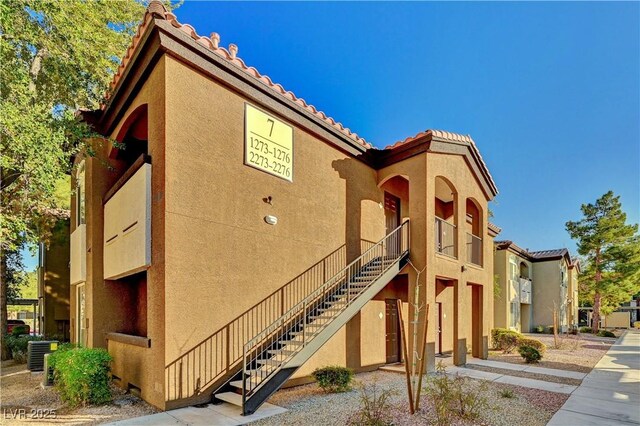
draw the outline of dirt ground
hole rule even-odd
[[[0,379],[0,413],[2,425],[36,424],[41,425],[85,425],[111,422],[154,413],[159,411],[135,396],[126,393],[121,389],[114,386],[112,389],[113,399],[111,403],[99,406],[70,408],[61,400],[56,390],[52,387],[42,388],[41,384],[44,373],[32,373],[26,370],[26,364],[15,364],[11,361],[3,361]]]
[[[548,347],[543,358],[536,366],[582,372],[588,374],[615,341],[613,338],[600,338],[582,334],[574,335],[560,335],[558,341],[558,348],[555,347],[554,336],[546,334],[527,334],[527,337],[536,339],[541,341]],[[492,351],[489,352],[489,359],[517,364],[525,364],[523,358],[515,351],[509,354],[505,354],[500,351]]]

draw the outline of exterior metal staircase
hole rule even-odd
[[[214,402],[225,401],[241,407],[243,416],[252,414],[276,391],[319,349],[393,279],[408,260],[409,250],[409,221],[406,221],[317,289],[308,294],[305,298],[267,327],[257,332],[254,337],[245,344],[243,350],[243,367],[241,371],[213,394]]]

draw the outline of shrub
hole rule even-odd
[[[554,331],[554,326],[552,325],[546,327],[547,333],[548,334],[555,334]]]
[[[637,329],[640,329],[640,321],[636,321],[633,323],[633,327]]]
[[[29,327],[26,325],[15,325],[12,330],[11,335],[15,336],[26,335],[24,334],[29,334]]]
[[[519,346],[529,346],[534,348],[538,350],[538,352],[543,356],[546,351],[547,347],[544,343],[538,340],[530,338],[521,338],[519,344]]]
[[[498,328],[491,331],[494,349],[501,350],[505,353],[510,353],[517,347],[522,336],[520,333],[511,330]]]
[[[590,327],[580,327],[579,332],[582,333],[592,333],[592,328]]]
[[[527,363],[537,363],[542,357],[539,351],[534,347],[528,346],[523,345],[518,348],[518,351],[523,358],[524,358]]]
[[[105,349],[83,348],[73,348],[68,345],[62,345],[62,347],[48,358],[54,370],[55,384],[63,400],[71,406],[105,403],[111,401],[110,380],[110,364],[112,358]]]
[[[540,325],[539,325],[534,328],[534,332],[540,334],[540,333],[544,333],[544,326]]]
[[[440,362],[436,369],[436,373],[428,378],[428,387],[424,390],[431,398],[434,404],[436,416],[436,423],[439,425],[449,425],[454,423],[452,416],[456,414],[465,419],[473,420],[479,416],[481,410],[489,407],[485,393],[489,385],[485,382],[480,383],[476,389],[469,380],[456,374],[454,377],[449,377],[445,372],[445,368]]]
[[[349,421],[349,425],[376,426],[388,426],[393,424],[392,419],[389,413],[391,408],[390,399],[394,392],[388,389],[380,390],[375,382],[370,385],[362,385],[360,388],[360,408]]]
[[[28,344],[29,341],[39,341],[43,338],[39,336],[23,335],[16,335],[12,334],[5,336],[6,344],[11,353],[12,357],[16,363],[26,363],[27,360]]]
[[[513,391],[510,389],[506,388],[500,390],[500,395],[503,399],[504,398],[510,399],[515,397],[515,395]]]
[[[351,369],[339,366],[326,366],[328,367],[318,368],[311,374],[325,392],[330,393],[344,392],[350,390],[350,384],[353,378],[354,373]]]
[[[597,334],[597,336],[602,337],[612,337],[612,338],[616,337],[614,333],[610,331],[606,330],[599,330]]]

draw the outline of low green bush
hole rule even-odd
[[[592,328],[590,327],[580,327],[579,332],[582,333],[592,333]]]
[[[523,358],[525,359],[526,363],[537,363],[542,357],[539,351],[535,348],[530,346],[523,345],[518,348],[518,351]]]
[[[506,329],[498,328],[492,330],[491,335],[494,349],[501,350],[506,353],[510,353],[518,346],[521,339],[522,339],[522,335],[518,332]]]
[[[105,349],[97,348],[74,348],[70,345],[62,345],[58,350],[49,356],[49,363],[54,371],[54,382],[63,400],[73,407],[79,405],[102,404],[111,401],[110,380],[110,365],[112,358]]]
[[[538,350],[538,352],[543,356],[546,351],[547,347],[544,343],[538,340],[524,337],[520,339],[519,346],[529,346],[534,348]]]
[[[597,334],[597,336],[602,337],[609,337],[614,338],[616,337],[614,333],[610,331],[606,330],[599,330]]]
[[[12,330],[11,335],[15,336],[26,335],[24,334],[29,334],[29,327],[26,325],[15,325]]]
[[[28,344],[29,341],[39,341],[43,338],[39,336],[23,335],[17,335],[11,334],[5,336],[5,341],[8,348],[12,357],[16,363],[26,363],[27,360]]]
[[[313,371],[312,375],[319,385],[325,392],[330,393],[344,392],[350,390],[350,386],[354,373],[351,369],[339,366],[326,366],[328,367],[319,368]]]
[[[554,326],[552,325],[548,326],[547,325],[546,330],[547,334],[554,334]]]
[[[540,325],[539,325],[534,328],[534,332],[539,334],[544,333],[544,326]]]

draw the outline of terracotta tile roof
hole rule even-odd
[[[180,23],[174,14],[168,11],[159,0],[151,0],[147,8],[143,19],[112,80],[109,91],[106,95],[107,100],[117,87],[138,46],[143,35],[153,19],[166,20],[170,25],[186,34],[192,39],[212,52],[235,66],[281,96],[297,104],[328,124],[348,138],[367,149],[376,149],[364,139],[335,120],[286,89],[282,85],[275,83],[267,76],[261,74],[256,68],[248,66],[237,56],[238,48],[235,44],[230,44],[227,49],[220,46],[220,36],[214,32],[208,37],[198,35],[195,29],[190,25]],[[393,149],[406,143],[427,135],[440,140],[458,143],[468,144],[480,163],[489,180],[490,184],[497,194],[496,185],[473,139],[469,136],[438,130],[428,130],[389,146],[384,149]],[[104,110],[106,106],[102,105],[100,109]]]
[[[138,44],[147,27],[153,18],[164,19],[174,27],[184,32],[194,40],[256,79],[280,95],[296,103],[327,123],[349,138],[367,149],[372,148],[371,144],[351,130],[308,103],[303,99],[298,97],[290,91],[285,90],[283,86],[272,81],[268,76],[260,74],[256,68],[247,66],[237,55],[238,47],[231,43],[227,49],[219,46],[220,37],[217,33],[213,33],[208,37],[198,35],[194,28],[190,25],[180,23],[174,14],[168,12],[162,3],[157,0],[152,0],[148,6],[142,22],[133,38],[132,42],[115,74],[110,86],[110,92],[114,91]]]
[[[429,129],[412,136],[404,139],[384,148],[387,149],[395,149],[405,144],[430,135],[433,138],[450,142],[468,144],[477,156],[492,185],[495,189],[497,194],[497,187],[493,178],[483,158],[474,141],[470,135],[463,135],[447,131],[433,129]]]
[[[501,228],[491,222],[488,222],[488,229],[494,233],[496,235],[498,235],[502,230]]]

